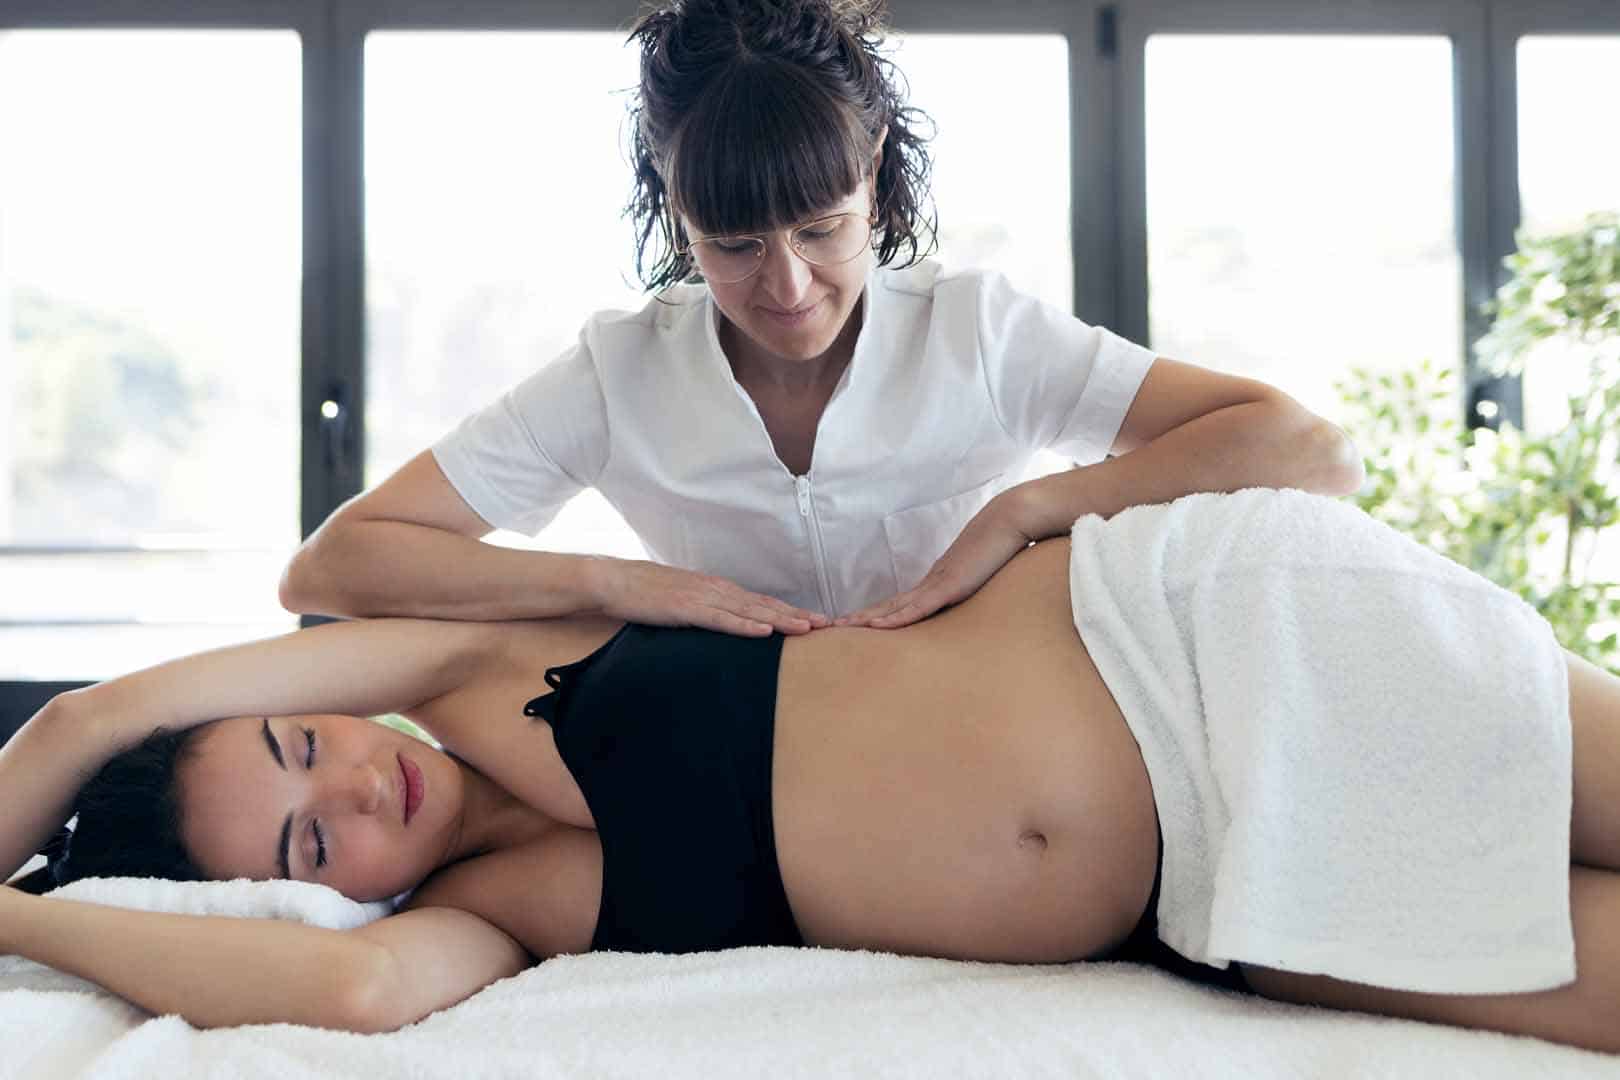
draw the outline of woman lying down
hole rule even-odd
[[[255,920],[135,912],[0,888],[0,948],[93,980],[148,1009],[204,1026],[279,1021],[372,1031],[401,1027],[553,954],[601,950],[681,951],[800,944],[994,961],[1051,962],[1150,954],[1147,939],[1185,968],[1276,998],[1532,1035],[1589,1048],[1620,1050],[1620,681],[1560,651],[1544,622],[1516,598],[1341,504],[1299,493],[1253,490],[1080,519],[1070,538],[1033,545],[962,605],[906,630],[827,629],[785,640],[574,619],[500,624],[383,620],[333,624],[175,661],[53,699],[0,754],[0,864],[9,875],[79,806],[78,832],[49,875],[289,878],[324,883],[359,901],[410,894],[397,913],[350,932]],[[443,752],[361,716],[401,711],[442,741]]]

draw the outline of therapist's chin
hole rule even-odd
[[[818,309],[802,326],[782,326],[767,315],[750,312],[751,317],[746,332],[753,343],[774,357],[787,362],[807,363],[823,358],[837,343],[843,323]],[[823,301],[822,308],[830,306]]]

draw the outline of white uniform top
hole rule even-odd
[[[533,534],[546,525],[567,499],[593,486],[620,512],[656,561],[730,578],[747,588],[835,618],[914,586],[990,497],[1019,479],[1034,452],[1050,448],[1084,464],[1104,458],[1155,354],[1016,291],[1000,274],[947,271],[925,261],[903,272],[876,268],[865,283],[862,324],[854,354],[819,423],[810,473],[797,478],[781,462],[753,401],[735,380],[718,341],[716,308],[705,285],[676,285],[635,313],[601,312],[587,322],[577,344],[461,424],[432,448],[438,464],[465,501],[491,526]]]

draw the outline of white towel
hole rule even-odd
[[[1158,922],[1161,939],[1188,958],[1219,966],[1235,960],[1411,990],[1458,993],[1527,991],[1567,984],[1575,975],[1568,895],[1571,751],[1565,659],[1544,620],[1518,598],[1339,502],[1299,493],[1254,489],[1231,495],[1202,495],[1075,522],[1070,592],[1077,629],[1139,742],[1153,787],[1164,843]]]

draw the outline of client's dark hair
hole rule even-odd
[[[76,827],[60,831],[43,850],[50,864],[10,884],[24,891],[37,894],[82,878],[125,876],[164,878],[174,880],[202,880],[205,876],[188,855],[181,837],[178,771],[192,749],[199,727],[175,732],[159,728],[137,745],[107,762],[81,790],[75,800]]]

